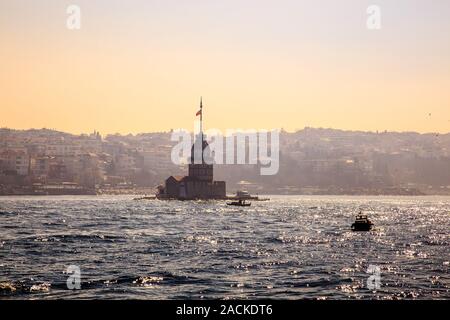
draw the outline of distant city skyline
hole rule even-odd
[[[330,0],[310,1],[236,1],[203,0],[181,1],[109,1],[1,0],[0,5],[0,35],[2,42],[0,53],[0,126],[16,129],[47,128],[77,134],[98,131],[104,134],[119,134],[154,132],[182,128],[192,131],[200,97],[204,98],[205,128],[267,129],[282,128],[291,132],[307,127],[368,131],[450,132],[450,43],[448,35],[450,28],[450,2],[446,0],[429,2],[424,0],[376,1],[349,0],[338,2]],[[67,30],[66,25],[66,7],[76,3],[81,9],[81,30]],[[377,4],[381,10],[381,30],[367,30],[367,6]]]
[[[263,172],[260,165],[248,163],[241,165],[222,164],[219,158],[213,172],[218,181],[226,181],[227,190],[238,190],[244,187],[253,193],[294,194],[394,194],[412,195],[425,194],[450,194],[450,133],[421,135],[416,133],[369,133],[309,128],[295,133],[281,132],[279,140],[279,158],[272,155],[275,148],[271,148],[271,172]],[[151,133],[139,135],[112,135],[101,137],[96,133],[80,136],[48,130],[16,130],[0,129],[0,195],[39,194],[50,192],[58,194],[93,194],[143,192],[154,192],[169,176],[178,178],[188,172],[186,166],[173,160],[172,152],[177,144],[170,133]],[[224,148],[224,159],[228,159],[226,155],[228,150]]]
[[[87,131],[74,132],[45,127],[15,128],[0,125],[0,130],[22,131],[26,132],[34,130],[38,131],[43,130],[47,130],[77,136],[84,136],[95,135],[97,134],[103,137],[118,135],[124,136],[131,135],[137,136],[138,135],[148,134],[169,133],[174,130],[186,130],[194,135],[195,131],[188,128],[175,128],[156,130],[150,130],[139,132],[104,132],[94,129]],[[346,129],[330,127],[321,127],[305,126],[305,127],[292,130],[288,130],[284,128],[274,128],[270,130],[280,130],[283,132],[291,134],[300,132],[308,129],[321,130],[330,130],[346,132],[355,132],[373,134],[392,133],[407,134],[409,133],[423,135],[436,134],[441,136],[450,134],[450,128],[447,132],[427,131],[422,132],[411,130],[406,130],[402,131],[398,130],[370,130],[350,129]],[[217,131],[213,128],[212,132],[220,136],[226,136],[226,129],[223,131]],[[231,132],[245,132],[249,129],[236,128],[229,128]],[[209,129],[210,128],[205,128],[205,135]]]

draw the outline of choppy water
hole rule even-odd
[[[375,299],[417,298],[426,299],[450,299],[449,263],[450,259],[450,197],[273,197],[271,202],[254,202],[251,208],[228,207],[224,202],[186,202],[134,201],[128,196],[80,197],[0,197],[0,299],[52,299],[56,298],[111,299],[211,299],[265,298],[284,299],[343,299],[352,298]],[[355,233],[349,230],[358,209],[370,210],[376,230],[371,232]],[[78,265],[81,270],[81,290],[73,291],[67,289],[65,271],[69,265]],[[367,288],[368,270],[369,264],[379,266],[381,287],[375,292]]]

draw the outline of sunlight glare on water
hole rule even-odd
[[[254,202],[250,208],[229,207],[223,202],[135,201],[129,196],[66,196],[62,197],[3,197],[0,202],[0,298],[21,299],[83,298],[88,299],[222,299],[255,298],[292,299],[345,299],[352,298],[375,299],[450,298],[449,259],[450,197],[351,197],[317,196],[274,196],[269,202]],[[376,228],[370,232],[350,232],[350,226],[359,210],[367,211]],[[81,271],[81,290],[72,291],[67,289],[66,282],[68,276],[65,272],[69,265],[79,266]],[[377,291],[367,289],[368,265],[380,266],[381,287]]]

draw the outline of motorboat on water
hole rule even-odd
[[[251,206],[251,203],[245,201],[247,200],[243,199],[240,199],[237,201],[227,202],[227,205],[232,206],[236,206],[247,207]]]
[[[352,231],[369,231],[372,229],[373,225],[373,224],[368,217],[368,216],[360,212],[356,217],[355,221],[352,225],[351,227]]]

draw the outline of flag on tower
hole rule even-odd
[[[202,97],[201,100],[200,105],[200,109],[196,114],[196,116],[198,116],[202,115],[202,109],[203,107],[202,102]]]

